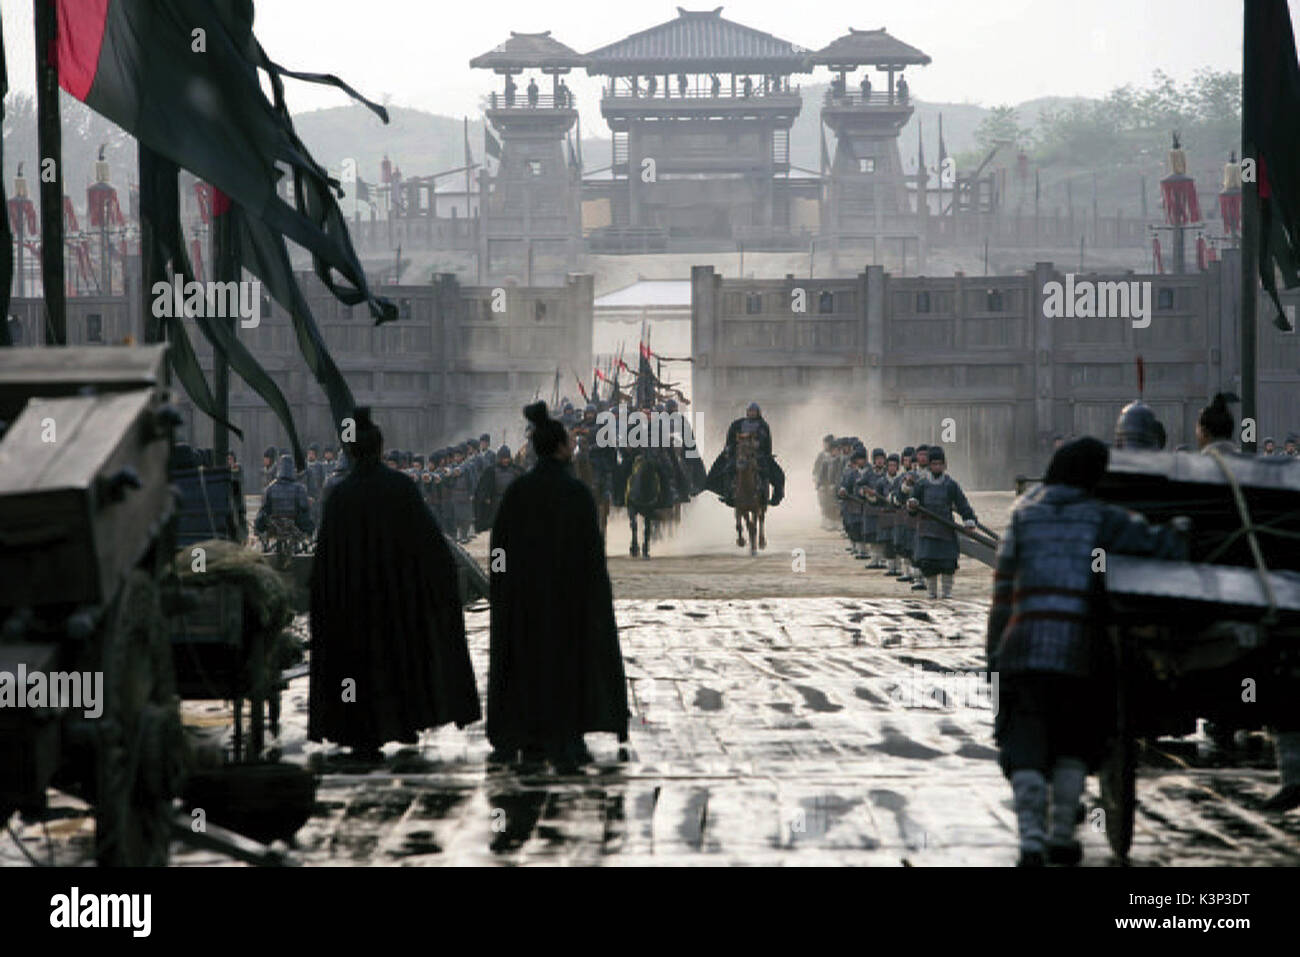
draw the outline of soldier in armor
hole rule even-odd
[[[466,460],[469,450],[468,444],[464,444],[456,448],[451,487],[451,501],[455,523],[454,527],[458,543],[464,543],[469,541],[473,533],[473,494],[477,477],[471,462]]]
[[[346,477],[350,465],[346,450],[342,450],[338,456],[334,469],[325,480],[323,484],[321,497],[322,509],[332,490]]]
[[[323,463],[320,459],[320,447],[316,444],[310,444],[307,451],[306,464],[301,479],[306,489],[314,525],[319,523],[321,494],[326,475]]]
[[[813,464],[812,475],[824,526],[831,520],[835,499],[834,491],[836,478],[832,471],[836,456],[835,435],[828,434],[823,437],[823,449],[818,454]]]
[[[1265,437],[1262,448],[1259,454],[1262,457],[1274,457],[1279,454],[1276,445],[1275,439],[1269,437]]]
[[[949,520],[954,508],[964,521],[965,527],[972,528],[976,525],[976,516],[959,484],[947,474],[944,450],[936,445],[928,448],[928,472],[919,478],[907,503],[908,510],[918,512],[918,524],[916,550],[916,563],[925,579],[929,598],[951,599],[953,576],[958,566],[959,546],[956,532],[918,511],[920,507]]]
[[[785,476],[772,455],[773,442],[770,427],[762,416],[760,408],[756,402],[751,402],[747,408],[745,416],[734,420],[728,428],[725,447],[713,464],[708,476],[706,487],[720,497],[726,505],[731,506],[734,480],[735,448],[737,436],[743,433],[755,435],[758,443],[758,461],[761,476],[769,483],[771,490],[769,505],[775,507],[783,499]]]
[[[907,525],[907,533],[910,540],[912,591],[925,591],[927,587],[924,578],[916,562],[920,513],[908,513],[906,517]],[[902,500],[904,505],[911,496],[916,483],[929,472],[929,446],[923,444],[916,447],[913,469],[911,474],[904,484]]]
[[[495,462],[491,467],[482,472],[478,480],[474,497],[475,532],[491,531],[501,499],[509,485],[518,477],[523,474],[523,470],[514,464],[512,453],[508,446],[502,445],[495,454]]]
[[[1088,436],[1066,444],[1054,454],[1043,482],[1017,500],[997,551],[993,596],[986,637],[989,672],[998,674],[998,701],[995,728],[1002,770],[1012,785],[1019,834],[1020,866],[1078,865],[1083,848],[1074,836],[1087,773],[1099,763],[1113,720],[1108,706],[1115,698],[1104,690],[1106,663],[1096,655],[1103,643],[1092,633],[1096,623],[1094,549],[1175,559],[1185,557],[1186,544],[1180,529],[1150,527],[1142,517],[1094,498],[1092,493],[1105,472],[1108,455],[1103,443]]]
[[[1158,451],[1164,448],[1166,441],[1165,431],[1152,410],[1146,403],[1139,399],[1126,405],[1121,411],[1115,426],[1114,448]],[[1064,443],[1064,436],[1058,436],[1057,451]]]
[[[913,571],[911,563],[914,533],[908,515],[902,510],[906,500],[911,495],[911,486],[915,478],[913,462],[915,450],[912,446],[906,446],[900,457],[900,468],[888,490],[888,501],[895,508],[893,534],[893,541],[896,557],[894,577],[903,580],[911,580]]]
[[[305,535],[310,536],[315,528],[307,491],[304,485],[297,480],[292,455],[281,455],[276,477],[264,492],[262,506],[255,522],[255,530],[260,535],[265,535],[271,528],[271,519],[288,520]]]
[[[539,100],[539,90],[535,78],[531,78],[526,89],[528,104],[530,108],[536,108]]]
[[[615,478],[619,471],[619,450],[616,445],[602,445],[597,441],[599,432],[598,420],[599,410],[597,404],[588,402],[584,409],[582,420],[573,431],[575,439],[585,451],[591,465],[594,486],[593,497],[598,501],[604,501],[612,504]]]
[[[904,76],[900,73],[896,85],[897,97],[899,104],[907,104],[909,96],[909,86]]]
[[[842,525],[851,543],[851,550],[856,558],[866,558],[866,549],[862,534],[862,514],[864,506],[860,497],[856,493],[858,483],[865,475],[866,451],[864,447],[858,446],[851,451],[849,464],[842,475],[836,494],[841,504]]]
[[[1284,443],[1283,454],[1293,457],[1300,455],[1300,437],[1294,433],[1290,433],[1285,438]]]
[[[264,449],[263,460],[263,478],[262,485],[263,489],[267,488],[276,478],[279,459],[279,453],[276,447],[271,446]]]
[[[886,564],[881,558],[881,552],[878,540],[878,532],[881,515],[879,492],[879,486],[885,472],[886,454],[883,448],[876,448],[872,450],[871,465],[863,474],[858,483],[857,494],[867,500],[862,512],[862,537],[869,560],[865,568],[872,569],[886,568]]]
[[[886,575],[896,577],[899,570],[899,560],[895,545],[895,530],[897,522],[897,514],[889,499],[899,475],[900,457],[898,453],[891,453],[887,456],[884,473],[877,480],[874,492],[878,496],[876,541],[879,557],[884,565]]]

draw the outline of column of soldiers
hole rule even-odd
[[[958,565],[959,545],[952,517],[955,510],[966,528],[973,528],[978,521],[959,483],[946,473],[946,456],[941,446],[909,446],[894,454],[875,447],[868,461],[865,445],[856,437],[825,436],[812,472],[824,520],[833,524],[836,515],[850,543],[847,549],[870,570],[879,570],[933,599],[951,599],[954,573]]]

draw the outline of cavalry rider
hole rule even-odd
[[[706,488],[722,498],[724,504],[731,506],[734,483],[734,470],[737,437],[741,434],[754,435],[757,440],[760,475],[772,486],[769,505],[775,507],[783,499],[785,476],[772,455],[772,439],[771,430],[756,402],[751,402],[744,416],[733,421],[728,429],[725,446],[710,470]]]
[[[600,410],[596,403],[588,402],[584,409],[582,419],[572,431],[575,439],[590,461],[593,477],[593,498],[612,504],[614,483],[619,464],[619,451],[617,444],[603,445],[598,442],[599,430],[598,422]]]

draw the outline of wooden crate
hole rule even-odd
[[[73,396],[88,388],[101,394],[150,388],[164,384],[165,344],[140,347],[96,346],[0,349],[0,420],[13,421],[30,398]]]
[[[174,507],[167,471],[170,443],[167,430],[158,427],[155,413],[164,396],[151,388],[128,392],[30,401],[0,441],[0,607],[40,606],[50,604],[101,605],[114,596],[124,575],[144,557]],[[113,479],[127,472],[136,476],[139,488],[116,484]]]

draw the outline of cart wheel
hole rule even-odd
[[[1114,651],[1116,702],[1116,724],[1115,735],[1099,770],[1099,784],[1105,818],[1104,823],[1109,845],[1120,863],[1127,864],[1134,830],[1135,797],[1136,744],[1132,736],[1132,719],[1128,680],[1129,666],[1122,637],[1118,629],[1111,628],[1110,635]]]
[[[184,746],[169,643],[160,610],[157,583],[138,568],[128,575],[100,637],[99,666],[104,675],[103,712],[98,721],[98,749],[95,780],[96,860],[102,866],[166,865],[170,843],[172,804],[183,773]]]

